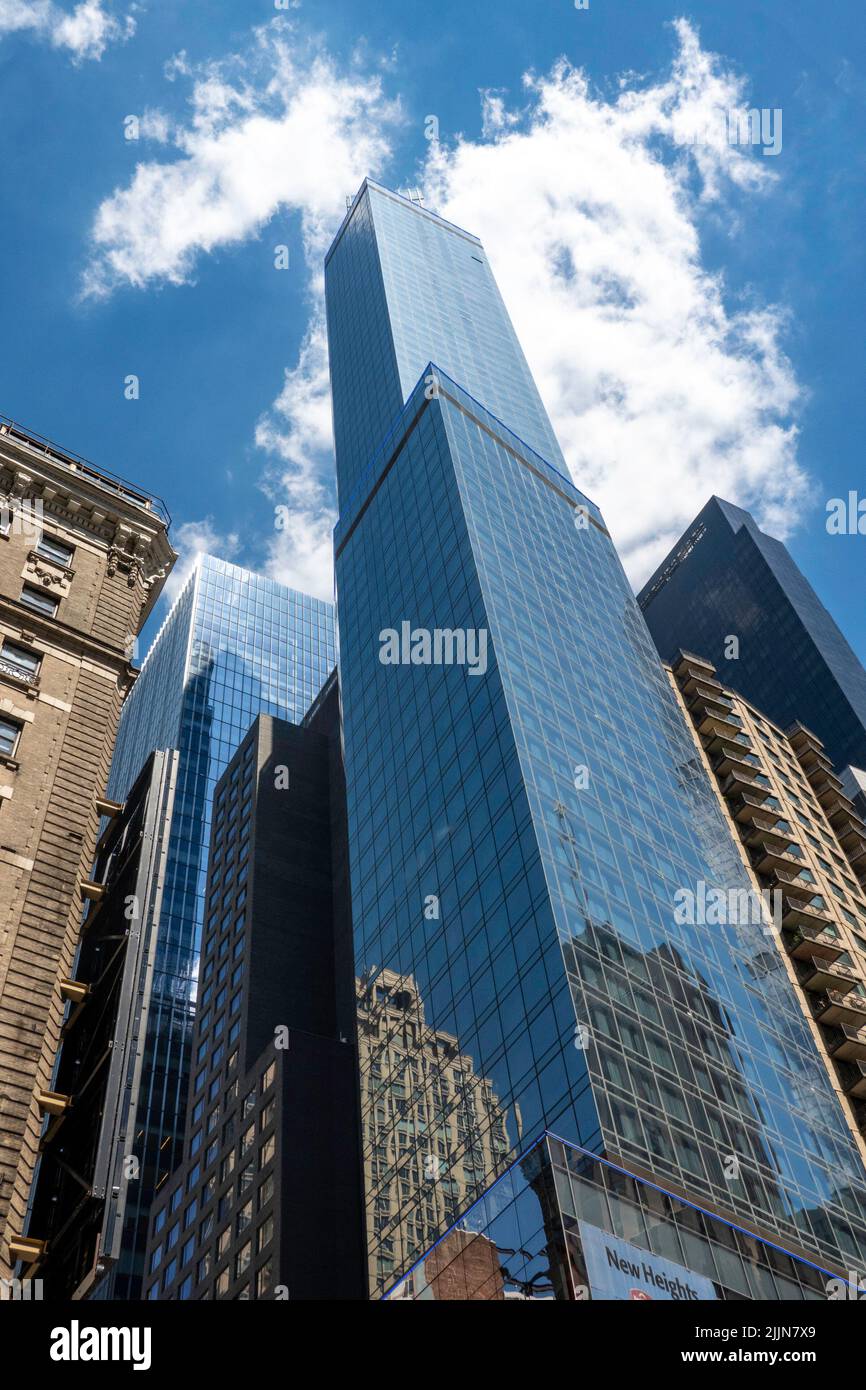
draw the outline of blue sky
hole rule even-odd
[[[855,3],[693,3],[682,9],[660,0],[594,0],[581,12],[568,0],[412,3],[319,0],[280,10],[262,0],[169,0],[133,6],[119,0],[0,0],[3,162],[1,412],[164,496],[184,562],[199,544],[327,596],[333,497],[319,265],[351,194],[367,171],[394,187],[422,186],[427,204],[482,235],[576,479],[603,507],[635,583],[646,575],[713,490],[751,509],[782,537],[862,657],[866,659],[865,537],[827,535],[826,500],[866,487],[863,459],[864,24]],[[683,129],[706,130],[708,114],[737,105],[782,110],[782,151],[682,143]],[[140,399],[124,399],[124,378],[139,376]],[[290,269],[275,269],[275,246],[289,247]],[[289,507],[290,526],[274,530],[275,506]],[[139,139],[125,139],[126,117],[139,118]],[[438,121],[439,143],[426,139],[431,114]]]

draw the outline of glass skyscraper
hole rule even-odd
[[[681,648],[703,657],[717,667],[723,681],[785,728],[800,720],[823,741],[828,756],[838,769],[851,765],[866,769],[866,672],[835,622],[781,542],[761,531],[749,513],[713,496],[637,596],[651,634],[664,661],[673,660]]]
[[[108,789],[110,799],[123,801],[153,749],[178,749],[179,759],[136,1124],[131,1150],[141,1165],[140,1179],[130,1184],[123,1255],[97,1293],[102,1297],[138,1297],[147,1232],[146,1221],[154,1191],[180,1161],[188,1079],[188,1063],[205,901],[212,798],[215,784],[255,719],[262,712],[299,723],[335,665],[334,606],[213,557],[202,554],[155,639],[122,713]]]
[[[593,1229],[649,1249],[646,1227],[617,1231],[611,1215],[576,1213],[548,1156],[554,1135],[564,1167],[606,1162],[622,1189],[649,1178],[697,1221],[699,1205],[741,1224],[770,1287],[776,1288],[761,1236],[835,1269],[866,1257],[866,1184],[857,1152],[802,1015],[787,985],[771,967],[762,925],[682,923],[676,895],[705,886],[750,887],[713,792],[700,766],[601,514],[573,485],[478,239],[367,179],[355,199],[326,258],[326,291],[340,511],[335,548],[360,1046],[367,1234],[372,1295],[405,1296],[406,1276],[424,1260],[427,1290],[449,1286],[443,1252],[454,1251],[453,1269],[524,1261],[526,1242],[540,1236],[546,1270],[555,1245],[587,1223],[582,1257],[589,1263]],[[537,1215],[492,1227],[517,1171]],[[530,1271],[508,1296],[541,1287]],[[683,1242],[670,1253],[675,1267],[689,1262]],[[595,1172],[586,1201],[609,1180]],[[568,1281],[544,1277],[559,1297]]]

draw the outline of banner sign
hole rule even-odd
[[[668,1300],[697,1301],[718,1299],[713,1283],[704,1276],[695,1274],[684,1267],[628,1243],[580,1220],[579,1230],[591,1293],[594,1299],[609,1300]]]

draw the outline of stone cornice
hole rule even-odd
[[[115,569],[128,567],[140,580],[148,596],[140,619],[143,625],[177,557],[168,539],[166,521],[146,497],[98,475],[98,471],[84,466],[34,442],[8,432],[8,427],[0,424],[0,472],[9,475],[0,484],[0,498],[40,500],[44,517],[55,517],[71,529],[78,530],[115,553]]]

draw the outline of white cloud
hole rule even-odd
[[[187,124],[165,121],[162,127],[174,146],[175,158],[140,162],[128,187],[116,190],[98,209],[92,231],[92,255],[84,283],[85,295],[104,296],[123,284],[141,287],[158,280],[178,284],[191,279],[199,256],[255,236],[278,211],[301,214],[305,248],[319,259],[344,205],[345,194],[354,192],[366,172],[381,167],[390,152],[385,132],[396,116],[396,107],[384,99],[380,79],[341,74],[327,55],[289,42],[292,32],[289,22],[278,17],[256,31],[249,51],[195,69]],[[170,69],[173,78],[189,71],[184,55]]]
[[[428,206],[481,235],[577,483],[601,504],[632,578],[640,583],[713,491],[754,508],[760,520],[782,536],[792,530],[808,484],[796,457],[796,413],[802,394],[782,347],[786,316],[778,307],[735,298],[702,261],[701,230],[710,217],[732,235],[741,222],[759,233],[760,199],[779,187],[779,161],[722,142],[682,145],[694,131],[718,129],[717,113],[747,105],[744,81],[702,48],[695,29],[681,20],[674,26],[677,46],[669,72],[653,81],[628,73],[613,95],[602,95],[563,60],[544,76],[528,75],[517,104],[499,90],[482,93],[483,136],[433,148],[424,175]],[[309,275],[310,325],[298,358],[270,412],[257,424],[256,443],[269,457],[259,484],[273,504],[290,510],[266,547],[268,572],[297,587],[331,596],[331,533],[335,511],[327,355],[322,312],[322,255],[343,213],[343,194],[354,191],[365,173],[382,176],[399,110],[384,97],[381,76],[355,64],[347,76],[321,51],[302,50],[287,22],[275,20],[257,30],[250,51],[194,70],[182,53],[169,69],[173,78],[192,81],[189,117],[159,125],[174,155],[139,163],[130,184],[104,200],[95,219],[86,291],[100,297],[123,285],[188,282],[203,254],[253,238],[277,211],[299,214]]]
[[[747,195],[762,196],[779,181],[759,152],[717,143],[683,146],[690,132],[714,128],[714,114],[744,105],[744,83],[701,47],[695,30],[682,20],[675,25],[679,48],[668,77],[651,84],[629,76],[612,100],[593,92],[584,75],[562,62],[544,77],[527,76],[523,109],[510,111],[499,93],[483,93],[485,137],[432,151],[426,170],[427,205],[481,236],[577,484],[601,505],[632,579],[642,581],[713,492],[750,506],[779,534],[793,527],[808,484],[796,456],[797,429],[792,417],[801,393],[781,344],[786,315],[775,306],[732,302],[722,279],[703,266],[699,231],[705,214],[732,222],[749,214]]]
[[[280,395],[256,428],[256,445],[269,456],[259,484],[274,506],[285,509],[267,545],[266,571],[280,581],[329,599],[333,596],[331,537],[335,518],[330,398],[322,302],[324,253],[345,209],[345,195],[355,192],[365,174],[381,170],[390,154],[388,133],[399,117],[399,105],[384,98],[380,78],[341,72],[326,54],[288,41],[293,32],[284,20],[278,18],[257,30],[249,51],[193,70],[182,51],[166,66],[168,80],[191,78],[190,113],[185,124],[148,111],[148,132],[174,144],[174,158],[139,163],[129,187],[114,192],[98,209],[93,228],[93,253],[84,284],[85,294],[102,298],[124,284],[140,287],[157,282],[182,283],[192,278],[199,256],[255,236],[277,212],[300,214],[312,316],[295,368],[287,371]]]
[[[178,554],[178,559],[163,588],[161,600],[170,606],[181,590],[194,567],[197,556],[203,553],[211,554],[228,561],[236,560],[241,550],[240,537],[235,533],[220,533],[215,526],[212,518],[208,516],[200,520],[189,521],[171,528],[171,541]]]
[[[281,582],[330,601],[333,597],[332,531],[337,519],[333,473],[333,439],[326,336],[323,313],[319,306],[304,342],[296,368],[287,371],[283,388],[271,411],[257,425],[256,444],[273,459],[261,483],[275,507],[275,520],[280,524],[268,546],[267,573]]]
[[[134,32],[136,25],[131,11],[120,18],[111,11],[110,0],[82,0],[71,10],[64,9],[53,0],[0,0],[0,36],[15,32],[29,32],[46,41],[56,48],[68,50],[76,63],[91,58],[99,61],[109,44],[126,41]]]

